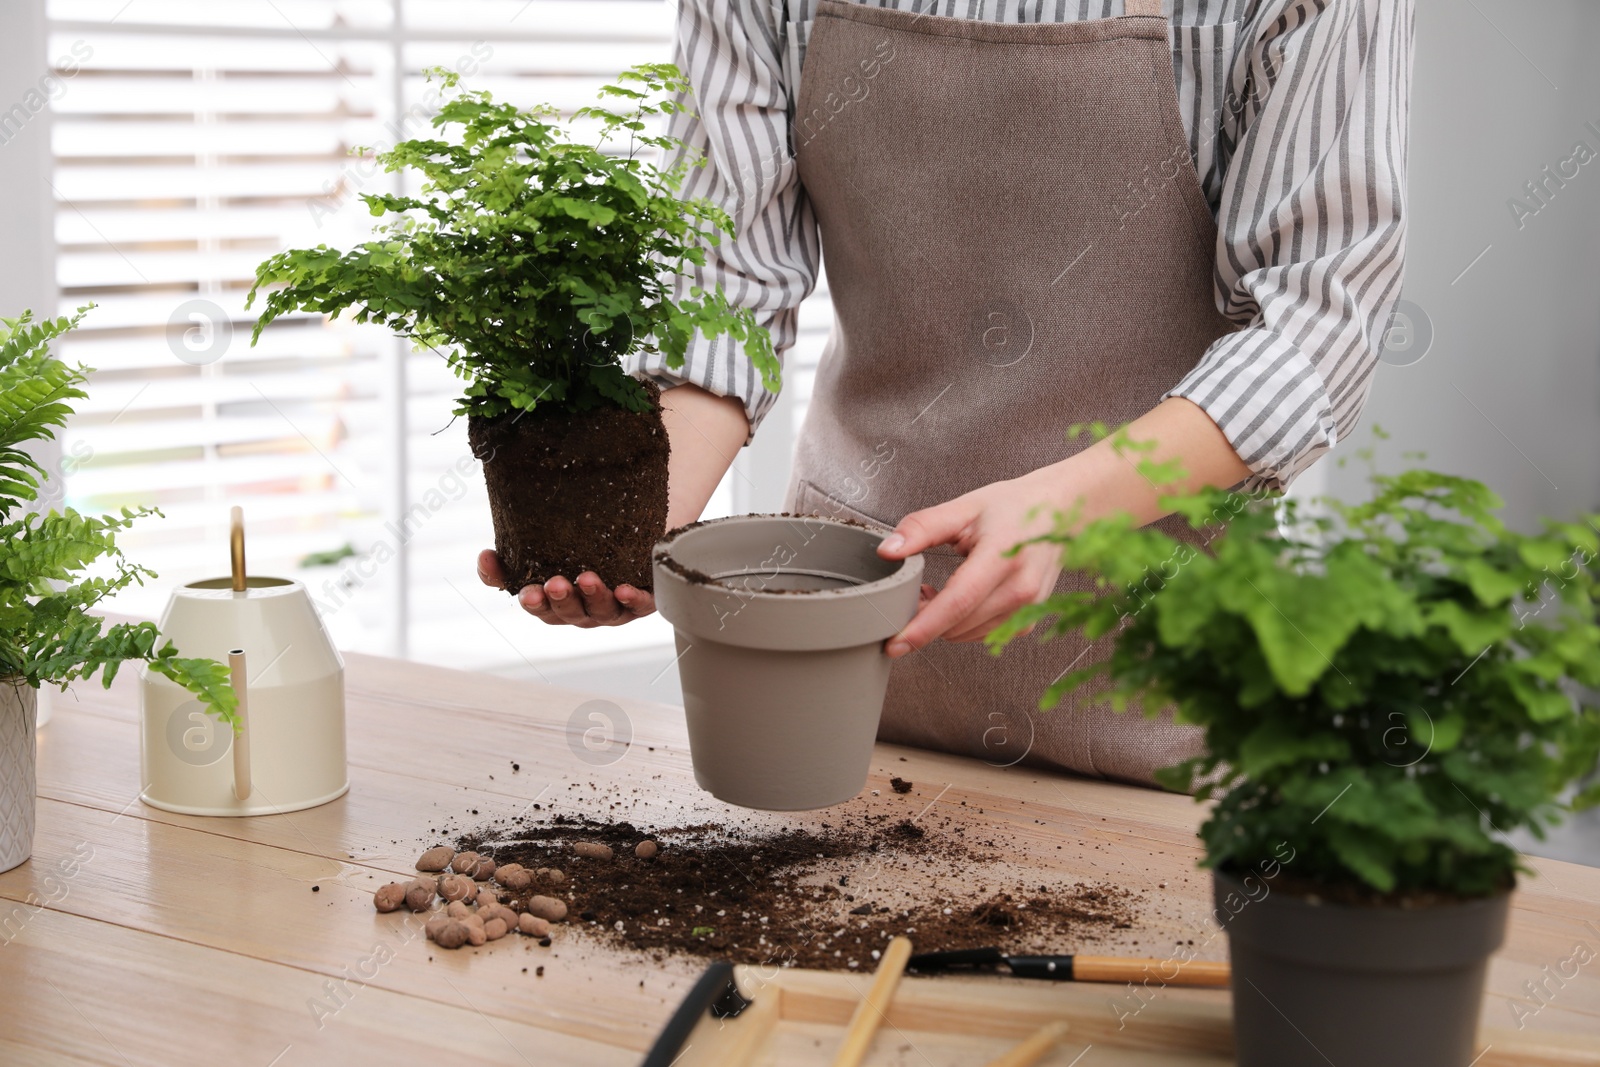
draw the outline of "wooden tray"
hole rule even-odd
[[[1144,993],[1143,1007],[1127,986],[1092,983],[1051,983],[1011,978],[907,978],[901,982],[865,1063],[871,1067],[982,1067],[1049,1022],[1065,1019],[1071,1028],[1065,1042],[1039,1062],[1040,1067],[1147,1065],[1151,1067],[1229,1067],[1233,1064],[1230,1001],[1228,992],[1172,989]],[[852,1014],[871,984],[872,975],[741,966],[733,969],[739,989],[753,1001],[736,1017],[719,1019],[706,1012],[671,1061],[678,1067],[715,1067],[830,1064]],[[1600,1067],[1600,1053],[1591,1037],[1523,1034],[1485,1029],[1481,1035],[1481,1054],[1471,1067]]]

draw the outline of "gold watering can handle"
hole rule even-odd
[[[232,586],[233,591],[245,591],[247,587],[246,577],[244,531],[242,508],[235,505],[231,510],[230,521],[230,539]]]
[[[240,723],[240,727],[234,739],[233,754],[234,791],[237,798],[242,801],[248,799],[252,792],[250,753],[250,732],[248,709],[248,679],[245,652],[241,649],[233,649],[228,654],[232,688],[237,696],[237,713]],[[236,587],[242,572],[237,568],[242,557],[241,553],[236,555]]]

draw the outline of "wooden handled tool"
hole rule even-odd
[[[233,591],[245,591],[247,587],[245,557],[245,547],[242,508],[237,505],[231,508],[230,521],[230,539],[232,586]]]
[[[1142,982],[1151,979],[1163,984],[1177,986],[1228,987],[1231,979],[1230,964],[1224,961],[1187,961],[1077,955],[1072,957],[1070,979],[1078,981],[1107,982]]]
[[[1227,987],[1230,983],[1230,968],[1227,962],[1194,960],[1186,961],[1078,955],[1030,956],[1010,956],[993,947],[920,954],[910,960],[908,966],[916,972],[929,972],[962,968],[1006,966],[1014,976],[1062,981],[1127,982],[1154,982],[1165,985],[1209,987]]]
[[[910,957],[912,948],[911,942],[906,937],[895,937],[890,942],[884,952],[871,987],[862,1002],[858,1004],[847,1029],[844,1039],[834,1060],[834,1067],[857,1067],[861,1064],[884,1017]]]

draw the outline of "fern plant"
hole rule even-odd
[[[688,168],[705,164],[702,156],[662,169],[638,155],[640,149],[676,150],[676,138],[647,132],[650,121],[681,109],[675,97],[688,86],[674,65],[654,63],[626,70],[600,95],[624,101],[624,110],[595,106],[578,109],[572,119],[598,122],[598,143],[577,141],[549,105],[525,110],[479,91],[457,91],[441,105],[433,126],[460,128],[459,140],[426,138],[403,141],[376,157],[390,172],[407,172],[419,182],[419,195],[364,194],[361,198],[375,217],[387,217],[380,237],[343,253],[325,246],[284,251],[260,264],[246,307],[267,293],[251,342],[276,318],[298,310],[333,315],[354,307],[356,322],[376,322],[442,355],[465,386],[455,414],[488,418],[541,408],[581,412],[608,405],[644,412],[652,407],[647,389],[622,369],[623,358],[645,345],[659,346],[669,367],[681,367],[693,333],[738,339],[770,391],[778,388],[780,368],[770,337],[749,310],[733,307],[720,288],[674,297],[669,276],[705,262],[705,247],[733,228],[728,215],[708,200],[676,196]],[[437,69],[428,73],[456,91],[459,74]]]
[[[237,727],[236,700],[225,666],[210,659],[181,658],[172,643],[163,641],[154,623],[106,625],[90,611],[107,597],[156,574],[127,560],[116,544],[117,534],[145,516],[160,513],[154,508],[123,509],[119,515],[87,516],[68,508],[43,514],[25,509],[36,500],[45,469],[22,447],[26,442],[51,439],[72,412],[71,401],[85,398],[86,368],[73,368],[50,355],[49,344],[80,324],[89,307],[73,316],[35,322],[30,311],[15,318],[0,318],[0,680],[12,685],[60,685],[97,674],[108,688],[124,661],[141,661],[194,694],[219,719]],[[110,563],[110,576],[86,577],[81,572],[101,560]]]
[[[1502,503],[1485,485],[1468,479],[1418,469],[1373,477],[1373,496],[1361,504],[1324,500],[1325,513],[1308,516],[1291,501],[1210,490],[1166,500],[1190,529],[1215,535],[1221,518],[1229,527],[1202,549],[1118,515],[1038,539],[1061,546],[1064,566],[1094,576],[1095,587],[1024,608],[990,637],[995,650],[1037,624],[1047,637],[1074,631],[1111,642],[1110,656],[1059,678],[1043,697],[1044,708],[1087,686],[1118,708],[1176,706],[1179,720],[1204,727],[1207,753],[1157,775],[1164,784],[1216,801],[1201,832],[1209,866],[1241,870],[1272,859],[1279,841],[1294,844],[1296,875],[1323,885],[1384,897],[1420,893],[1483,897],[1512,884],[1520,862],[1503,834],[1523,827],[1541,838],[1563,810],[1600,804],[1600,784],[1561,800],[1600,760],[1600,573],[1600,514],[1520,534],[1494,514]],[[1140,462],[1140,469],[1158,486],[1177,479],[1173,465]],[[1149,450],[1118,435],[1119,447]]]

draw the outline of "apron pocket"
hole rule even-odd
[[[822,490],[812,482],[802,479],[797,483],[795,505],[796,511],[802,514],[812,514],[824,517],[852,521],[874,529],[886,532],[892,529],[893,525],[858,510]]]

